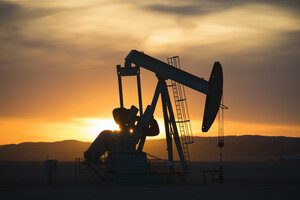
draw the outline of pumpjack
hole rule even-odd
[[[88,149],[84,152],[85,162],[86,166],[97,174],[103,180],[119,182],[133,182],[184,181],[189,173],[189,168],[185,158],[177,127],[167,86],[166,81],[170,79],[206,95],[206,99],[204,113],[202,128],[202,132],[207,132],[213,123],[219,110],[223,91],[223,76],[222,67],[219,62],[215,62],[208,82],[204,78],[200,78],[136,50],[133,50],[127,55],[123,68],[120,64],[116,66],[117,70],[120,102],[120,107],[113,110],[113,115],[115,122],[120,126],[120,131],[105,130],[101,132]],[[159,126],[153,115],[160,95],[161,98],[168,155],[168,160],[163,162],[159,159],[148,159],[149,155],[142,151],[147,137],[156,136],[159,134]],[[143,109],[140,78],[140,68],[144,68],[154,73],[158,80],[156,88],[151,104],[147,106],[144,113]],[[130,109],[126,109],[123,102],[122,79],[123,76],[136,76],[137,82],[139,105],[139,109],[133,105]],[[180,161],[175,161],[173,157],[173,139],[179,156]],[[180,164],[178,168],[176,164]]]

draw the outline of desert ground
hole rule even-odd
[[[218,169],[219,165],[217,162],[196,162],[192,163],[192,175],[187,183],[105,183],[97,181],[93,181],[88,173],[75,174],[74,162],[58,162],[57,173],[53,178],[53,184],[47,184],[47,178],[44,172],[44,162],[0,162],[0,199],[75,199],[175,199],[252,199],[300,199],[300,162],[223,162],[225,182],[221,183],[207,175],[205,184],[203,181],[203,175],[201,171],[205,170]],[[214,178],[218,178],[217,173]]]

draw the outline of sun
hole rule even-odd
[[[84,131],[91,137],[89,138],[96,138],[99,134],[101,132],[104,130],[112,130],[112,131],[116,130],[120,130],[118,125],[117,125],[113,119],[105,119],[89,118],[85,118],[80,120],[86,125],[84,125],[85,129]]]
[[[120,129],[113,119],[101,118],[73,118],[72,121],[73,123],[71,124],[73,128],[72,131],[66,131],[64,128],[64,133],[69,132],[67,133],[72,134],[72,138],[74,138],[78,139],[82,141],[94,141],[101,132],[105,130],[110,130],[114,131],[115,130],[119,131]],[[152,137],[147,137],[147,139],[157,139],[164,138],[164,123],[162,119],[158,118],[158,123],[160,128],[160,132],[161,132],[158,136]],[[132,132],[133,134],[133,130],[129,130],[131,134]]]

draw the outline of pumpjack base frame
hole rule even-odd
[[[146,152],[113,152],[110,159],[108,158],[103,162],[98,164],[99,167],[97,171],[97,180],[107,182],[126,182],[130,183],[139,182],[151,183],[168,182],[185,182],[187,174],[180,171],[176,171],[172,170],[163,171],[157,170],[157,164],[153,169],[153,165],[151,163],[151,158],[150,160],[146,158]],[[169,169],[169,167],[165,165],[165,160],[160,160],[161,168],[163,165],[163,169]]]
[[[186,180],[186,175],[182,173],[174,174],[156,174],[152,173],[146,174],[120,174],[106,173],[102,179],[103,181],[108,182],[127,183],[159,183],[168,182],[172,183],[177,182],[185,182]]]

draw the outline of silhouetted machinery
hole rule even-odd
[[[113,118],[120,127],[120,131],[112,131],[108,130],[102,131],[84,154],[86,165],[98,175],[105,180],[122,182],[135,181],[149,182],[158,181],[184,181],[189,172],[189,168],[185,158],[176,123],[169,94],[167,87],[166,80],[170,79],[207,95],[205,105],[204,115],[202,127],[202,132],[207,132],[213,123],[219,110],[223,89],[223,76],[221,64],[215,61],[209,80],[207,81],[156,59],[136,50],[132,50],[125,59],[125,67],[117,66],[118,81],[119,87],[120,107],[113,110]],[[164,161],[159,159],[147,159],[148,154],[143,151],[144,144],[147,136],[155,136],[159,134],[159,127],[153,115],[160,95],[163,111],[168,156],[168,160]],[[151,105],[148,105],[144,113],[143,111],[140,78],[140,66],[155,73],[157,77],[158,81]],[[133,105],[130,109],[124,108],[122,86],[122,76],[136,76],[137,80],[139,104],[139,109]],[[179,162],[173,160],[173,144],[172,140],[173,138],[180,160]]]

